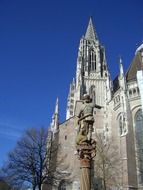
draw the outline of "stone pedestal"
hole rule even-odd
[[[91,188],[91,162],[93,158],[94,156],[95,158],[96,152],[96,145],[95,141],[92,141],[92,144],[91,141],[87,142],[81,144],[77,146],[78,156],[79,156],[81,172],[80,181],[80,189],[83,190],[90,190]]]

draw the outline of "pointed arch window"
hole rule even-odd
[[[139,182],[142,183],[143,183],[143,114],[141,109],[139,109],[136,113],[134,120],[135,120],[135,135],[136,139],[137,155],[138,164],[139,174]]]
[[[143,114],[141,109],[139,109],[136,114],[135,117],[135,126],[137,134],[141,132],[142,134],[143,130]]]
[[[136,136],[137,148],[143,148],[142,144],[143,146],[143,114],[141,109],[139,109],[136,114],[135,117],[135,130]]]
[[[92,49],[90,49],[89,54],[89,71],[95,71],[96,69],[96,54],[94,50]]]

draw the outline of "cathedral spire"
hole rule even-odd
[[[96,34],[92,19],[91,17],[90,17],[88,25],[85,36],[85,38],[89,40],[96,41],[97,39],[97,34]]]

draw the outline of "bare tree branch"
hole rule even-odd
[[[120,175],[121,161],[118,147],[114,145],[113,141],[109,140],[105,143],[105,141],[102,135],[100,134],[98,134],[96,138],[97,140],[97,155],[95,159],[95,175],[96,179],[101,179],[99,180],[103,183],[101,185],[103,190],[105,190],[109,189],[109,187],[113,186],[114,188],[120,186],[120,179],[119,181]],[[99,190],[101,188],[100,186]]]

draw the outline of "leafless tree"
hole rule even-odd
[[[18,189],[22,189],[22,187],[26,185],[34,190],[42,190],[42,188],[43,184],[48,183],[48,184],[52,183],[52,184],[57,182],[61,177],[66,175],[61,171],[56,171],[55,169],[56,165],[55,161],[56,161],[57,152],[59,148],[58,142],[54,142],[56,141],[51,138],[52,137],[52,133],[46,129],[44,128],[32,128],[25,131],[25,132],[21,139],[17,142],[15,149],[9,153],[8,157],[8,161],[7,163],[3,168],[3,172],[5,176],[5,178],[10,185]],[[64,156],[60,162],[63,162],[65,155]]]
[[[121,161],[118,147],[114,145],[114,144],[113,140],[109,140],[105,142],[103,135],[99,134],[101,135],[97,135],[97,151],[95,161],[95,176],[97,181],[97,185],[100,180],[100,187],[96,189],[99,189],[108,190],[112,187],[117,188],[122,185],[121,184],[120,181],[121,181],[120,176],[121,178]]]
[[[39,190],[41,190],[41,187],[43,182],[47,176],[47,173],[43,173],[44,168],[46,167],[47,147],[47,129],[43,128],[37,129],[33,128],[27,130],[19,141],[18,141],[16,146],[14,150],[9,153],[8,158],[8,163],[3,169],[4,172],[5,170],[5,176],[9,182],[10,183],[14,186],[21,186],[24,184],[31,186],[33,190],[34,190],[38,187]]]

